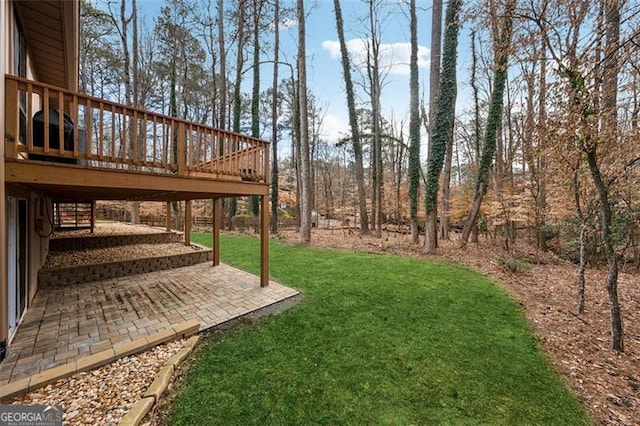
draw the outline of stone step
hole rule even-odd
[[[184,235],[173,232],[157,232],[159,233],[137,234],[90,235],[84,235],[59,237],[50,239],[49,246],[49,251],[66,251],[83,250],[112,247],[136,244],[159,244],[177,242],[183,242]]]
[[[79,265],[69,267],[41,269],[38,274],[38,280],[39,286],[61,286],[103,280],[156,271],[172,269],[212,261],[213,257],[212,250],[203,249],[190,253],[186,253],[155,257],[89,264]]]

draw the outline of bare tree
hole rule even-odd
[[[382,233],[382,222],[383,214],[382,210],[383,200],[383,187],[384,181],[383,176],[382,147],[381,110],[381,91],[382,87],[381,83],[380,66],[380,43],[381,45],[379,26],[377,15],[377,5],[376,0],[367,0],[369,4],[369,28],[370,32],[369,45],[367,49],[367,75],[369,83],[371,103],[372,121],[372,223],[376,237],[381,237]]]
[[[306,47],[305,42],[306,32],[305,23],[304,0],[297,0],[298,32],[298,86],[299,108],[300,146],[301,190],[301,213],[300,242],[307,245],[311,240],[311,219],[312,197],[310,162],[308,111],[306,73]]]
[[[597,144],[593,143],[585,144],[584,148],[593,182],[598,194],[601,224],[601,231],[603,244],[609,270],[607,275],[606,286],[608,294],[611,320],[611,337],[610,344],[611,348],[620,352],[624,351],[624,337],[621,310],[617,293],[618,277],[618,262],[614,247],[611,228],[612,220],[612,214],[608,190],[608,186],[603,177],[600,168],[597,150]],[[620,0],[605,1],[605,19],[606,42],[604,54],[602,88],[603,110],[601,128],[601,138],[616,141],[617,137],[616,121],[617,115],[617,89],[619,68]],[[587,120],[588,110],[583,110],[583,118]]]
[[[271,118],[272,130],[271,145],[272,143],[271,194],[271,208],[270,229],[272,234],[277,234],[278,230],[279,182],[278,145],[278,83],[280,36],[280,7],[279,0],[274,0],[274,45],[273,49],[274,53],[273,66],[272,95],[272,113]]]
[[[365,186],[362,147],[355,101],[354,91],[350,67],[350,58],[347,49],[344,34],[344,27],[342,13],[339,0],[334,0],[334,7],[336,19],[336,26],[341,49],[342,66],[346,92],[350,127],[351,131],[351,138],[354,154],[355,170],[360,218],[360,229],[362,236],[369,233],[367,206]]]
[[[418,219],[417,215],[418,209],[418,196],[421,170],[420,169],[420,120],[419,97],[419,74],[417,57],[418,55],[418,42],[417,38],[418,24],[415,0],[411,0],[410,5],[410,41],[411,45],[410,68],[410,112],[409,135],[410,140],[409,153],[409,181],[410,225],[412,242],[417,245],[419,240]],[[435,65],[432,64],[432,72]]]

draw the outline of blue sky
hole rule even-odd
[[[306,1],[307,61],[308,85],[325,111],[322,135],[329,142],[336,142],[342,133],[348,131],[348,121],[342,69],[332,0]],[[381,39],[382,63],[386,66],[387,74],[383,82],[382,101],[383,117],[408,123],[409,71],[409,21],[407,0],[385,0],[380,15],[382,19],[380,31]],[[368,35],[367,20],[368,6],[362,0],[341,0],[345,29],[345,37],[353,58],[362,58],[364,44],[361,40]],[[431,21],[431,2],[418,1],[418,14],[419,70],[422,95],[428,100],[428,92]],[[297,52],[297,27],[293,21],[290,26],[281,26],[281,47],[280,60],[295,65]],[[161,0],[138,0],[141,12],[150,21],[165,2]],[[263,90],[271,83],[271,65],[262,65]],[[468,51],[469,37],[467,32],[463,31],[460,36],[460,51]],[[459,70],[469,67],[464,55],[459,55]],[[286,67],[281,67],[280,75],[284,78],[291,72]],[[459,87],[458,99],[464,98],[465,87]],[[362,82],[362,76],[354,72],[354,82]],[[426,152],[426,137],[422,136],[422,153]],[[296,5],[294,0],[282,0],[290,6]],[[464,86],[465,82],[459,71],[459,83]],[[246,73],[246,84],[250,84],[250,73]],[[361,98],[365,103],[367,98]]]
[[[318,0],[314,2],[307,2],[306,45],[308,58],[307,65],[309,87],[326,108],[323,133],[328,142],[335,142],[348,128],[348,119],[344,86],[333,4],[333,0]],[[383,115],[387,120],[403,121],[407,137],[408,120],[410,33],[407,0],[388,0],[383,3],[381,24],[382,62],[387,71],[382,92],[382,105]],[[363,59],[364,44],[361,40],[368,35],[368,6],[362,0],[341,0],[341,4],[345,26],[345,37],[354,62],[359,57]],[[428,108],[431,34],[431,1],[418,1],[418,41],[419,45],[418,60],[421,91]],[[470,61],[470,36],[463,26],[459,39],[458,72],[458,110],[464,107],[470,97],[467,78]],[[294,64],[297,45],[297,26],[282,31],[283,56]],[[427,136],[423,134],[421,154],[426,154]],[[354,81],[363,81],[359,73],[353,73]]]
[[[327,109],[324,124],[324,135],[331,142],[336,140],[340,133],[347,130],[348,124],[342,68],[332,0],[320,0],[308,9],[307,32],[308,69],[309,86]],[[385,118],[408,121],[409,70],[408,65],[410,52],[409,39],[408,6],[400,1],[387,1],[381,14],[385,16],[381,25],[381,40],[382,64],[387,72],[383,84],[381,104]],[[345,23],[345,37],[354,63],[364,60],[365,45],[363,39],[367,37],[367,5],[359,0],[342,0],[341,4]],[[419,42],[419,58],[421,86],[428,90],[425,84],[428,80],[431,8],[420,11]],[[353,72],[354,82],[361,82],[362,78],[358,73]],[[292,37],[297,37],[297,27],[290,30]],[[366,98],[360,100],[367,102]]]

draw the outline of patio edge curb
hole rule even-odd
[[[193,350],[199,340],[199,335],[195,334],[185,343],[185,347],[169,358],[164,363],[157,374],[155,379],[149,386],[143,395],[132,407],[118,423],[118,426],[138,426],[156,403],[167,388],[178,366]]]
[[[196,320],[192,319],[178,324],[172,325],[165,329],[146,337],[142,337],[126,343],[117,344],[112,348],[92,354],[74,361],[44,370],[25,378],[0,386],[0,401],[24,394],[42,387],[61,379],[69,377],[77,373],[101,367],[123,357],[144,351],[154,346],[194,335],[199,331],[200,323]]]

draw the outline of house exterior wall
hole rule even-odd
[[[7,272],[6,238],[5,200],[5,177],[4,164],[5,160],[4,149],[4,136],[5,132],[4,123],[4,113],[0,113],[0,135],[2,135],[2,139],[0,139],[0,359],[4,358],[8,336],[8,327]],[[7,33],[9,28],[9,12],[8,14],[9,3],[5,1],[0,1],[0,28],[4,29],[0,34],[0,52],[8,52],[9,38]],[[4,103],[5,95],[5,85],[4,74],[8,69],[8,53],[3,54],[5,55],[0,55],[0,102]]]
[[[37,292],[38,286],[37,278],[39,270],[43,265],[48,253],[48,242],[51,229],[46,218],[53,218],[53,206],[50,198],[39,196],[39,194],[5,186],[5,172],[4,137],[0,145],[0,201],[0,233],[0,359],[8,345],[9,332],[8,317],[9,306],[8,293],[7,244],[6,225],[6,196],[14,196],[27,201],[27,218],[28,230],[27,245],[28,249],[27,264],[27,290],[26,309]],[[5,103],[5,74],[15,74],[14,54],[15,10],[13,1],[0,1],[0,52],[4,52],[0,57],[0,101]],[[34,70],[33,62],[27,45],[26,77],[33,80],[37,80]],[[5,114],[0,113],[0,135],[5,135]]]

